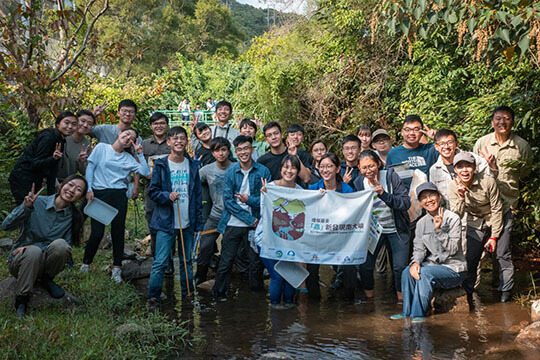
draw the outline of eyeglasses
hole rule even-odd
[[[280,132],[279,131],[275,131],[273,132],[269,133],[271,132],[269,132],[265,134],[265,137],[270,137],[279,136],[280,134]]]
[[[168,124],[165,122],[155,122],[151,124],[153,125],[151,126],[162,127],[166,127]]]
[[[133,115],[137,112],[133,110],[126,110],[124,109],[119,112],[125,115]]]
[[[371,142],[376,143],[382,143],[380,144],[388,142],[391,139],[384,137],[380,137],[379,139],[379,137]]]
[[[403,128],[402,131],[406,133],[414,132],[416,133],[420,132],[421,128],[419,127],[415,127],[413,128]]]
[[[346,152],[352,151],[356,151],[360,148],[357,146],[353,146],[349,147],[343,147],[343,151]]]
[[[421,194],[420,198],[419,196],[419,201],[423,201],[428,199],[432,199],[438,196],[438,193],[436,192],[426,192],[425,194]]]
[[[455,143],[455,141],[454,140],[450,140],[445,142],[440,142],[436,143],[438,146],[443,147],[450,147],[454,145]]]
[[[173,141],[185,141],[188,139],[184,136],[176,136],[168,138]]]
[[[363,171],[369,170],[372,171],[376,170],[378,167],[378,165],[376,164],[369,164],[371,165],[362,166],[361,169]]]

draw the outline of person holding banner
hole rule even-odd
[[[252,160],[253,149],[252,144],[253,140],[250,136],[240,135],[233,142],[238,162],[230,166],[225,175],[223,194],[224,209],[217,229],[219,233],[223,234],[221,256],[213,290],[214,298],[218,301],[226,301],[231,277],[232,267],[240,246],[244,245],[247,250],[249,262],[248,278],[250,290],[256,291],[264,289],[263,276],[263,265],[258,255],[250,245],[250,237],[254,234],[254,230],[259,221],[260,213],[260,190],[262,186],[262,179],[271,179],[270,171],[263,165]]]
[[[412,323],[420,323],[425,321],[432,297],[434,288],[450,289],[460,286],[467,275],[467,264],[461,246],[461,221],[459,215],[449,210],[444,209],[441,205],[442,196],[436,186],[430,182],[420,184],[417,190],[417,197],[427,214],[419,220],[417,224],[411,265],[403,270],[402,280],[403,298],[403,313],[391,316],[394,320],[412,317]]]
[[[320,190],[323,194],[328,190],[335,191],[341,193],[350,193],[354,192],[353,188],[343,181],[340,174],[341,166],[339,159],[334,153],[328,152],[322,156],[319,165],[319,169],[322,179],[316,183],[309,186],[309,190]],[[307,269],[309,273],[306,283],[309,297],[313,299],[320,299],[319,274],[319,264],[307,264]]]
[[[275,309],[288,309],[294,307],[293,300],[295,292],[295,288],[284,279],[274,268],[278,260],[261,257],[261,259],[268,271],[270,276],[270,284],[269,288],[270,302],[271,307]],[[281,178],[271,183],[280,186],[290,188],[302,189],[303,188],[296,183],[296,179],[301,168],[299,158],[289,154],[284,157],[281,164]],[[261,192],[266,192],[267,179],[262,179],[263,185]]]
[[[167,268],[172,246],[178,238],[179,270],[182,297],[187,297],[194,289],[193,282],[192,251],[195,232],[201,232],[203,227],[202,214],[201,185],[199,175],[198,162],[185,155],[185,149],[188,139],[186,130],[182,127],[177,126],[170,129],[167,134],[167,143],[171,149],[170,155],[166,158],[161,158],[155,161],[148,194],[156,204],[150,227],[157,232],[155,255],[148,286],[147,303],[149,308],[153,308],[159,305],[163,281],[164,270]]]
[[[374,199],[372,213],[382,227],[382,233],[374,252],[368,254],[366,262],[358,267],[362,285],[367,299],[373,299],[374,279],[373,272],[377,255],[383,244],[389,245],[392,256],[393,278],[398,301],[402,301],[401,284],[401,276],[403,269],[407,266],[409,249],[409,217],[407,211],[410,206],[410,200],[407,189],[398,174],[391,169],[382,170],[383,166],[382,162],[376,153],[372,150],[365,150],[360,153],[359,160],[359,168],[361,173],[354,183],[355,188],[359,191],[372,189],[374,193]],[[345,289],[353,293],[356,280],[355,267],[348,267],[345,284]]]

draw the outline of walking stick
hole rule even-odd
[[[187,265],[185,253],[185,248],[184,243],[182,225],[180,212],[179,201],[177,199],[176,204],[178,212],[178,216],[180,231],[181,243],[182,247],[183,259],[186,277],[186,282],[188,294],[188,296],[191,296],[190,288],[189,283],[189,278],[187,269]]]

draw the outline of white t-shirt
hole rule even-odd
[[[250,168],[249,170],[245,171],[241,169],[241,170],[244,175],[241,187],[238,193],[243,194],[250,194],[249,175]],[[232,214],[226,226],[243,227],[249,227],[253,224],[247,224],[242,221],[233,215]],[[238,198],[236,200],[240,207],[248,211],[251,215],[251,208],[246,203],[242,203]]]
[[[173,193],[175,191],[179,193],[179,203],[182,226],[182,229],[189,227],[189,175],[190,177],[189,168],[189,161],[185,159],[180,163],[175,163],[168,159],[172,189]],[[174,213],[175,229],[180,229],[178,217],[178,207],[175,202],[173,205]]]

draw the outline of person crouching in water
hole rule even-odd
[[[414,240],[413,253],[411,265],[404,269],[402,275],[403,313],[391,316],[394,320],[412,316],[412,323],[420,323],[425,321],[432,297],[434,288],[450,289],[460,286],[467,275],[467,264],[461,246],[461,220],[459,215],[440,206],[441,196],[437,188],[433,183],[427,182],[417,187],[417,198],[427,214],[418,221]]]
[[[10,231],[20,227],[22,231],[14,245],[8,259],[8,267],[11,274],[17,279],[15,305],[17,317],[21,318],[25,317],[29,300],[36,281],[55,298],[62,298],[66,292],[52,280],[60,273],[71,256],[71,245],[79,243],[83,220],[82,215],[74,204],[86,194],[88,186],[86,180],[78,175],[73,175],[66,178],[60,185],[57,194],[48,196],[39,196],[40,191],[36,192],[34,185],[21,204],[12,211],[2,223],[2,229]]]
[[[155,161],[148,195],[156,204],[150,225],[151,230],[156,231],[156,243],[155,256],[150,276],[147,298],[147,304],[150,309],[159,305],[163,282],[164,271],[167,267],[173,245],[178,238],[179,272],[182,297],[185,298],[194,291],[193,278],[192,251],[196,232],[200,232],[203,228],[202,211],[202,193],[198,167],[199,163],[186,156],[185,149],[188,139],[186,130],[182,127],[177,126],[170,129],[166,138],[171,151],[169,156]]]

